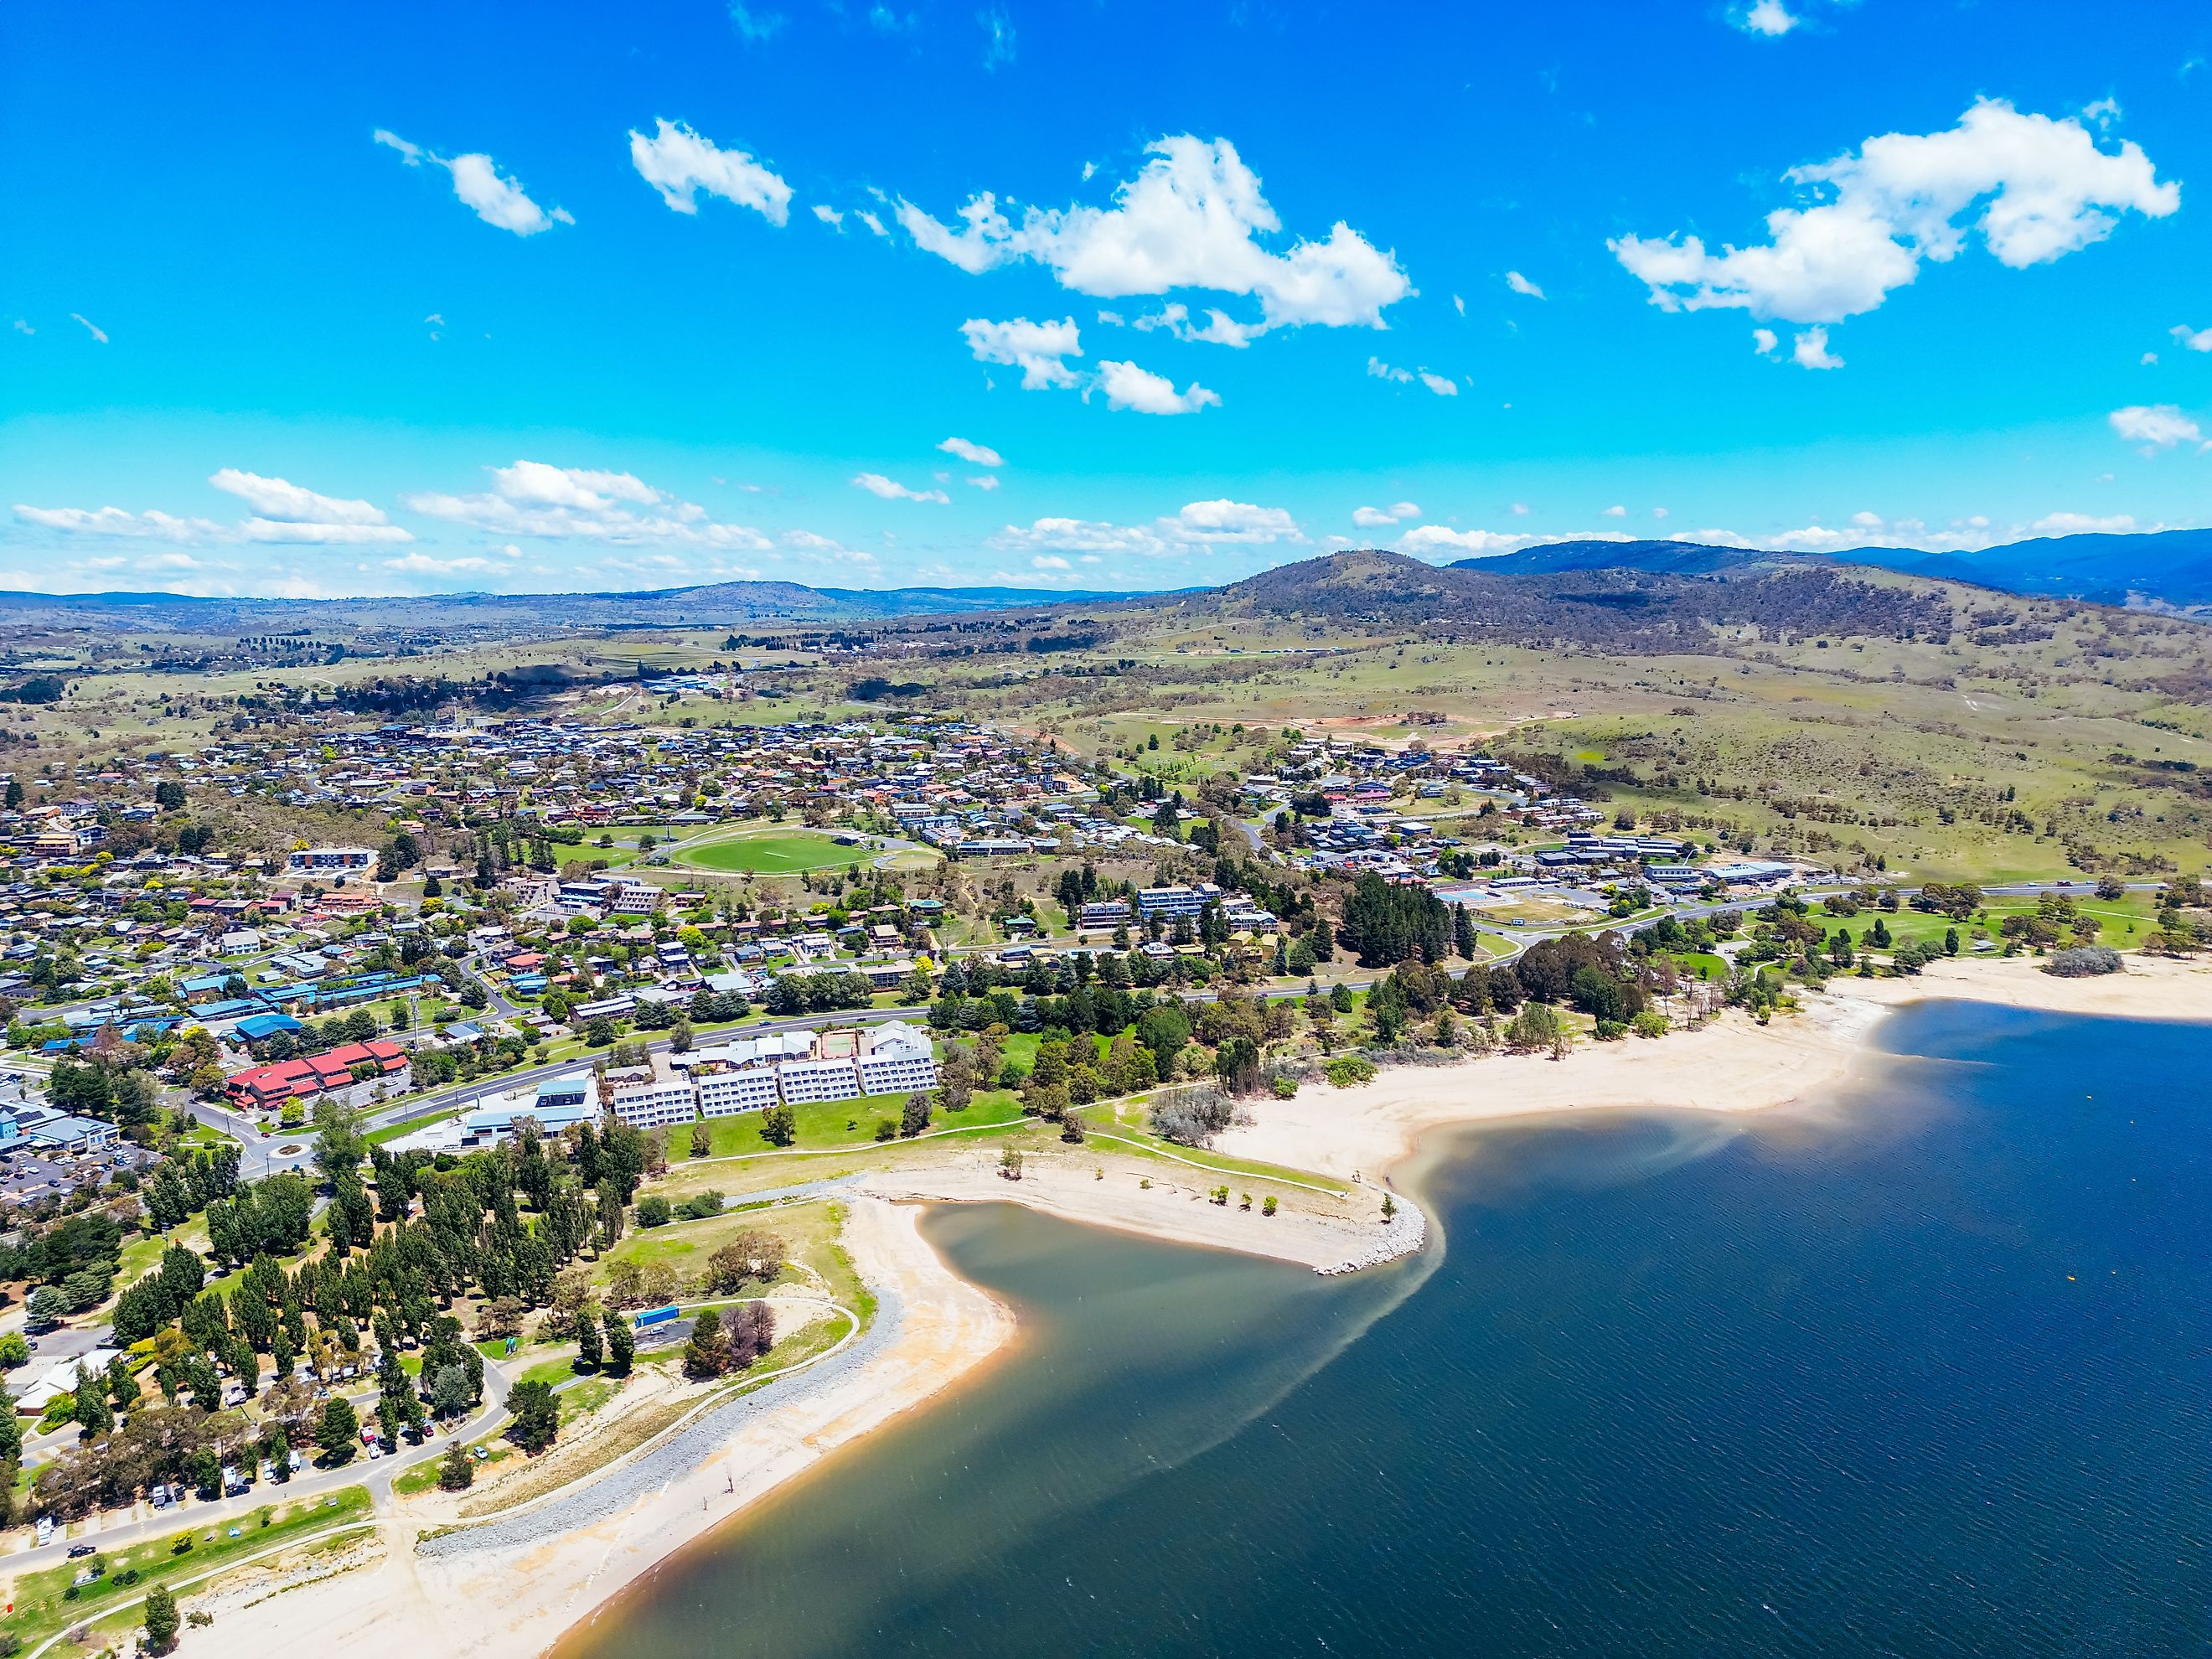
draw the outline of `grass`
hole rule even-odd
[[[396,1496],[412,1496],[432,1490],[437,1486],[439,1459],[434,1458],[423,1461],[395,1479],[392,1488]],[[466,1443],[471,1456],[479,1448],[487,1450],[489,1455],[478,1463],[478,1470],[497,1464],[519,1453],[503,1440],[495,1437]]]
[[[70,1601],[64,1593],[83,1562],[68,1562],[21,1577],[14,1586],[15,1611],[7,1630],[27,1649],[75,1624],[100,1619],[103,1607],[130,1601],[162,1583],[202,1574],[227,1562],[324,1528],[369,1516],[371,1508],[366,1486],[354,1486],[289,1505],[276,1502],[222,1524],[181,1524],[178,1532],[102,1555],[108,1571]],[[131,1569],[142,1575],[134,1585],[118,1585],[117,1576]],[[192,1547],[183,1553],[173,1553],[173,1540],[189,1537]],[[240,1528],[240,1537],[227,1536],[233,1526]],[[210,1530],[217,1534],[212,1543],[205,1536]]]
[[[717,871],[775,875],[867,862],[873,855],[872,848],[839,844],[829,836],[811,830],[759,830],[744,831],[691,845],[671,854],[673,863]]]
[[[1349,1190],[1344,1184],[1312,1172],[1231,1157],[1206,1149],[1173,1145],[1152,1133],[1146,1126],[1149,1111],[1141,1098],[1080,1109],[1079,1115],[1086,1125],[1117,1137],[1100,1143],[1119,1153],[1166,1161],[1183,1161],[1201,1168],[1262,1182],[1272,1180],[1320,1188],[1341,1196]],[[1326,1084],[1308,1086],[1327,1088]]]
[[[2036,915],[2039,907],[2036,899],[1995,897],[1987,900],[1967,922],[1902,907],[1895,913],[1863,907],[1855,916],[1838,916],[1823,903],[1810,909],[1808,917],[1828,929],[1839,926],[1849,929],[1855,941],[1861,941],[1879,916],[1895,943],[1942,943],[1948,930],[1957,928],[1963,950],[1982,937],[2002,944],[2002,924],[2006,916]],[[2114,901],[2099,900],[2086,890],[2074,899],[2077,913],[2092,916],[2103,925],[2098,942],[2124,948],[2154,926],[2154,905],[2152,895],[2131,893]]]

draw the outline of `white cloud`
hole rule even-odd
[[[18,318],[14,320],[13,326],[15,331],[27,336],[35,335],[36,330],[23,319]]]
[[[490,155],[472,152],[447,159],[381,128],[373,132],[373,141],[398,151],[407,166],[416,167],[427,162],[446,169],[451,178],[457,198],[487,223],[525,237],[543,232],[554,223],[574,224],[574,218],[563,209],[543,210],[526,194],[518,179],[501,173]]]
[[[151,511],[137,514],[113,507],[97,509],[15,507],[19,520],[65,534],[107,538],[150,539],[192,544],[279,544],[341,545],[409,543],[415,539],[406,529],[390,524],[384,513],[367,501],[326,496],[283,480],[225,467],[209,477],[209,483],[247,502],[254,515],[232,525]]]
[[[70,317],[86,330],[95,342],[103,344],[109,343],[109,337],[104,331],[80,313],[71,313]]]
[[[463,496],[425,492],[402,498],[411,511],[504,537],[589,540],[619,544],[690,544],[722,549],[765,550],[771,544],[757,529],[714,521],[702,507],[665,495],[629,473],[558,467],[542,462],[520,460],[507,467],[491,469],[492,490]]]
[[[1753,3],[1731,13],[1731,21],[1742,32],[1778,39],[1798,26],[1803,20],[1788,11],[1781,0],[1755,0]]]
[[[872,232],[879,238],[888,239],[890,234],[881,220],[874,212],[867,210],[856,210],[855,216]]]
[[[1669,509],[1664,507],[1656,507],[1651,509],[1651,514],[1655,519],[1662,520],[1669,517]]]
[[[2124,441],[2143,444],[2150,448],[2166,448],[2182,442],[2202,442],[2204,437],[2197,422],[2172,404],[2127,406],[2112,411],[2107,418],[2114,432]]]
[[[879,473],[864,472],[854,477],[850,482],[881,499],[949,504],[949,497],[943,489],[916,490]]]
[[[1366,373],[1370,376],[1400,384],[1412,384],[1417,380],[1433,393],[1441,396],[1457,396],[1458,386],[1448,378],[1422,368],[1417,370],[1392,366],[1370,355],[1367,362]]]
[[[1505,276],[1506,285],[1515,293],[1540,300],[1547,298],[1543,289],[1517,270],[1508,270]]]
[[[629,134],[631,160],[640,176],[654,187],[668,207],[681,213],[696,214],[696,192],[702,190],[740,206],[754,209],[778,228],[786,224],[793,190],[781,177],[744,150],[720,149],[685,124],[658,118],[656,134],[650,138],[633,129]]]
[[[1262,544],[1281,540],[1303,541],[1304,538],[1287,509],[1261,507],[1222,499],[1187,504],[1172,520],[1163,519],[1157,522],[1171,538],[1196,543],[1224,542]]]
[[[1844,360],[1828,350],[1828,331],[1825,326],[1814,326],[1797,332],[1793,342],[1793,359],[1799,366],[1814,370],[1838,369],[1844,366]]]
[[[1179,302],[1170,302],[1158,314],[1139,317],[1132,325],[1143,331],[1165,328],[1183,343],[1218,343],[1237,349],[1246,348],[1263,330],[1240,324],[1216,307],[1206,309],[1207,322],[1200,328],[1191,325],[1188,307]],[[1110,317],[1121,320],[1112,313],[1101,312],[1102,323]]]
[[[1778,348],[1778,337],[1774,331],[1763,327],[1757,327],[1753,331],[1755,349],[1759,355],[1771,355]]]
[[[246,501],[261,519],[294,523],[375,527],[389,525],[385,514],[366,501],[329,497],[278,477],[268,477],[226,467],[210,476],[209,483]],[[392,539],[405,539],[403,531]]]
[[[1157,140],[1136,177],[1116,186],[1112,207],[1026,208],[1018,225],[1001,210],[993,192],[978,193],[957,211],[964,227],[956,231],[902,198],[895,204],[896,217],[919,246],[973,274],[1026,258],[1048,266],[1063,287],[1097,298],[1162,294],[1185,288],[1254,296],[1261,302],[1262,320],[1246,332],[1298,325],[1383,326],[1382,310],[1413,292],[1397,261],[1339,221],[1325,241],[1298,240],[1280,254],[1261,246],[1260,237],[1280,232],[1280,220],[1261,194],[1261,182],[1227,140],[1206,141],[1187,134]]]
[[[784,15],[753,8],[743,3],[743,0],[729,0],[727,11],[734,32],[749,43],[762,43],[772,39],[786,27],[788,20]]]
[[[1525,516],[1532,510],[1528,504],[1516,501],[1510,504],[1510,511],[1516,516]]]
[[[961,325],[961,331],[977,361],[1018,366],[1023,369],[1022,387],[1030,390],[1074,386],[1079,377],[1062,359],[1083,355],[1077,326],[1071,317],[1057,321],[1034,322],[1019,318],[1006,321],[971,319]]]
[[[1466,313],[1466,307],[1464,300],[1461,295],[1455,294],[1451,296],[1453,303],[1458,313],[1463,318]]]
[[[1224,499],[1188,503],[1176,515],[1158,517],[1151,526],[1125,526],[1061,517],[1041,518],[1026,527],[1007,525],[989,540],[991,547],[1009,551],[1055,550],[1091,556],[1123,554],[1159,556],[1183,550],[1212,547],[1218,544],[1266,545],[1280,541],[1302,544],[1307,539],[1288,510]]]
[[[1073,567],[1066,558],[1054,555],[1038,555],[1032,557],[1030,563],[1033,568],[1041,570],[1066,571],[1072,570]]]
[[[1016,57],[1016,33],[1012,23],[1003,6],[995,4],[976,14],[976,21],[985,33],[985,46],[981,62],[987,71],[995,70],[1000,65],[1013,64]]]
[[[1767,243],[1711,253],[1695,235],[1650,239],[1631,234],[1607,243],[1622,266],[1647,284],[1652,303],[1669,311],[1733,307],[1798,323],[1829,325],[1878,307],[1893,291],[1916,280],[1923,261],[1948,264],[1965,250],[1973,232],[2003,265],[2018,270],[2058,258],[2106,238],[2126,210],[2162,218],[2179,209],[2179,185],[2158,181],[2148,155],[2133,142],[2105,152],[2079,119],[2021,113],[2002,100],[1982,100],[1945,132],[1881,135],[1829,161],[1792,168],[1784,177],[1816,198],[1808,206],[1780,208],[1767,216]]]
[[[2139,360],[2140,366],[2155,366],[2160,361],[2159,354],[2154,351],[2145,351]]]
[[[2212,352],[2212,328],[2194,331],[2187,324],[2176,325],[2169,331],[2171,337],[2182,343],[2191,351],[2200,353]]]
[[[2112,124],[2123,118],[2124,112],[2117,99],[2108,96],[2086,105],[2081,112],[2084,118],[2095,122],[2100,129],[2108,131]]]
[[[1150,529],[1062,517],[1040,518],[1026,527],[1007,525],[988,540],[991,546],[1009,550],[1049,548],[1087,553],[1157,556],[1170,551],[1170,544]]]
[[[990,474],[969,477],[966,481],[970,486],[988,491],[998,489],[1000,481],[997,477]]]
[[[2135,533],[2139,527],[2133,515],[2122,514],[2100,517],[2067,512],[2059,512],[2046,515],[2027,526],[2030,530],[2041,534],[2057,535],[2091,533],[2115,534]]]
[[[490,571],[497,568],[490,560],[477,556],[462,556],[451,558],[438,558],[418,550],[383,562],[386,568],[410,574],[441,576],[471,572]]]
[[[1417,556],[1449,551],[1468,556],[1487,556],[1514,551],[1534,542],[1550,538],[1519,533],[1498,533],[1479,530],[1460,531],[1444,526],[1422,525],[1407,532],[1398,543],[1399,550]]]
[[[1603,516],[1617,518],[1626,518],[1627,510],[1624,505],[1615,504],[1603,510]]]
[[[1196,412],[1208,404],[1220,405],[1221,397],[1194,380],[1179,394],[1170,380],[1146,370],[1133,362],[1106,360],[1100,364],[1097,385],[1106,394],[1110,409],[1127,409],[1150,415],[1177,415]]]
[[[1409,501],[1400,501],[1386,508],[1363,506],[1355,509],[1352,516],[1355,526],[1364,528],[1378,528],[1394,525],[1402,520],[1419,516],[1420,510],[1417,505]]]
[[[180,543],[215,542],[234,533],[216,522],[199,518],[181,518],[158,511],[139,514],[112,507],[99,508],[42,508],[18,503],[12,509],[21,521],[70,535],[106,538],[147,539]]]
[[[820,221],[834,228],[842,229],[844,216],[842,212],[823,204],[811,204],[811,212]]]
[[[976,465],[996,468],[1004,465],[1003,457],[994,450],[954,435],[936,445],[938,450]]]

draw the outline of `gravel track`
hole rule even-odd
[[[875,1320],[866,1331],[833,1355],[704,1413],[650,1450],[570,1494],[520,1514],[439,1535],[417,1544],[418,1555],[442,1558],[531,1547],[610,1518],[682,1475],[710,1461],[750,1419],[787,1402],[799,1392],[833,1387],[895,1341],[904,1321],[904,1306],[889,1286],[870,1286],[878,1300]]]

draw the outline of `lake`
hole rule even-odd
[[[1879,1076],[1831,1102],[1751,1118],[1616,1115],[1503,1123],[1437,1139],[1413,1172],[1446,1240],[1419,1261],[1349,1279],[1077,1227],[1005,1205],[936,1210],[924,1226],[957,1268],[1016,1306],[1023,1333],[1012,1352],[953,1395],[842,1454],[670,1564],[565,1645],[568,1656],[854,1656],[1425,1654],[1693,1656],[2201,1655],[2212,1644],[2212,1028],[2075,1019],[1941,1002],[1889,1019]]]

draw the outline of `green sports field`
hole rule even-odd
[[[866,862],[874,856],[872,848],[839,844],[828,836],[804,830],[741,834],[685,848],[672,854],[675,862],[710,870],[775,875]]]

